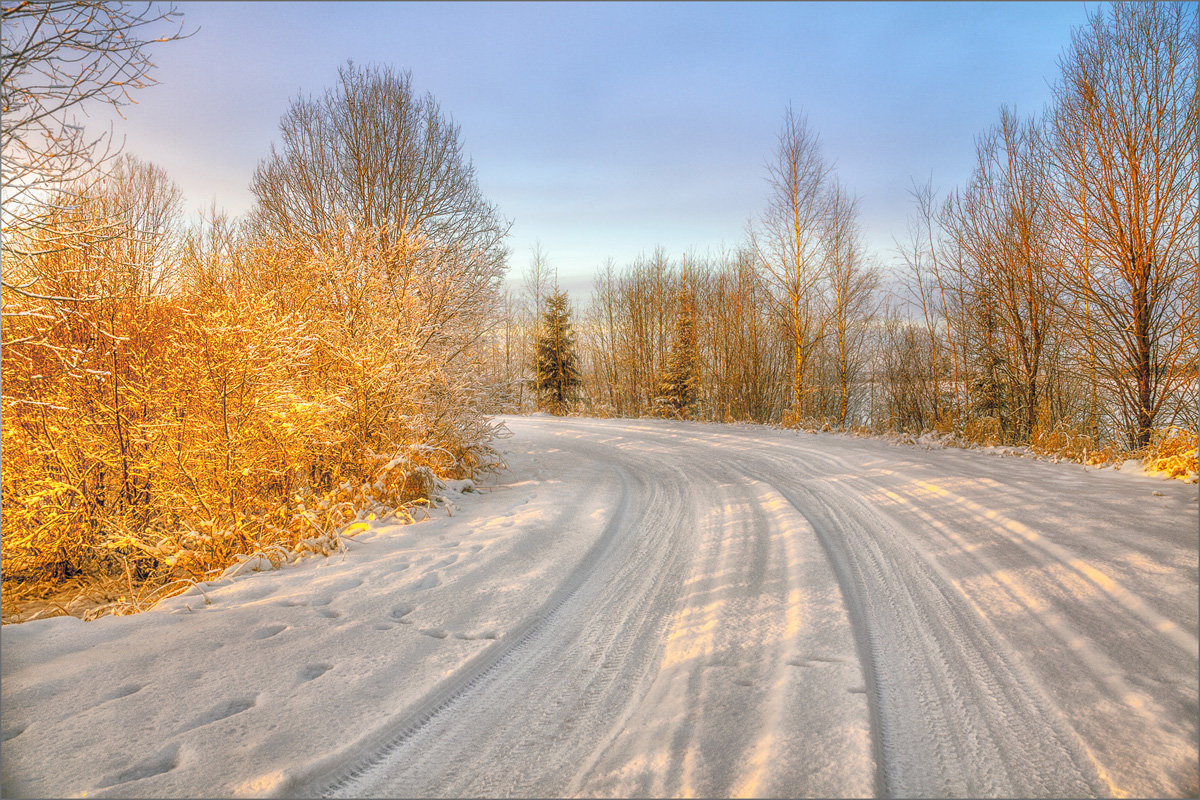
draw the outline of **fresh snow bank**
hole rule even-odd
[[[552,523],[581,483],[605,487],[607,480],[586,465],[567,465],[562,455],[534,456],[511,447],[506,455],[512,471],[484,491],[450,492],[454,518],[443,513],[416,525],[380,524],[350,540],[345,557],[310,558],[277,571],[247,574],[169,599],[145,614],[84,622],[72,617],[59,617],[0,628],[2,796],[239,796],[267,794],[284,788],[286,776],[302,773],[323,759],[345,755],[362,737],[414,703],[531,613],[555,587],[555,575],[577,561],[600,530],[585,517],[568,533]],[[570,475],[578,482],[567,486],[547,473]]]

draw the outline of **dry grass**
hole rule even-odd
[[[969,444],[985,446],[996,446],[1002,443],[1003,437],[1000,419],[990,416],[972,418],[966,423],[963,433],[963,437]]]
[[[1039,456],[1071,461],[1091,466],[1101,466],[1120,462],[1130,457],[1118,446],[1112,443],[1101,443],[1095,437],[1080,429],[1071,427],[1057,427],[1049,432],[1035,431],[1029,448]]]

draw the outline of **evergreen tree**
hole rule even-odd
[[[575,401],[582,382],[580,375],[570,315],[568,295],[565,291],[557,291],[548,299],[542,329],[537,336],[537,374],[539,386],[539,406],[557,415],[565,414],[571,404]]]
[[[699,391],[698,345],[696,336],[694,306],[690,298],[680,291],[673,335],[666,371],[661,381],[655,402],[660,415],[689,419],[698,415]]]
[[[971,313],[979,332],[975,338],[976,362],[975,374],[970,384],[971,412],[974,417],[990,417],[998,420],[1002,441],[1009,442],[1012,436],[1012,413],[1019,401],[1009,376],[1011,371],[1000,351],[999,326],[995,304],[985,297],[976,303]]]

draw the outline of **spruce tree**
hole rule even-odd
[[[542,329],[537,338],[537,372],[539,387],[539,406],[555,414],[564,415],[577,397],[578,389],[582,385],[571,322],[568,296],[565,291],[556,291],[548,300]]]
[[[695,418],[699,409],[698,372],[698,348],[695,327],[694,307],[690,298],[680,292],[674,330],[666,371],[661,381],[656,398],[657,411],[662,415],[686,419]]]

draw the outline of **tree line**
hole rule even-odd
[[[912,432],[939,431],[986,444],[1027,444],[1099,457],[1123,450],[1142,451],[1167,436],[1195,448],[1197,369],[1197,77],[1195,8],[1184,4],[1114,3],[1093,13],[1062,54],[1051,101],[1038,116],[1023,117],[1002,106],[997,122],[975,139],[975,167],[965,184],[939,196],[929,184],[914,184],[907,237],[897,243],[898,267],[888,271],[865,246],[856,197],[841,184],[805,116],[788,108],[767,168],[768,202],[740,246],[716,255],[670,258],[660,249],[619,269],[610,262],[595,274],[591,298],[575,310],[581,382],[572,400],[579,413],[624,416],[660,415]],[[524,296],[507,295],[504,327],[493,339],[491,382],[498,387],[497,407],[538,408],[540,373],[527,355],[546,334],[539,309],[553,288],[546,257],[539,249],[526,276]]]

